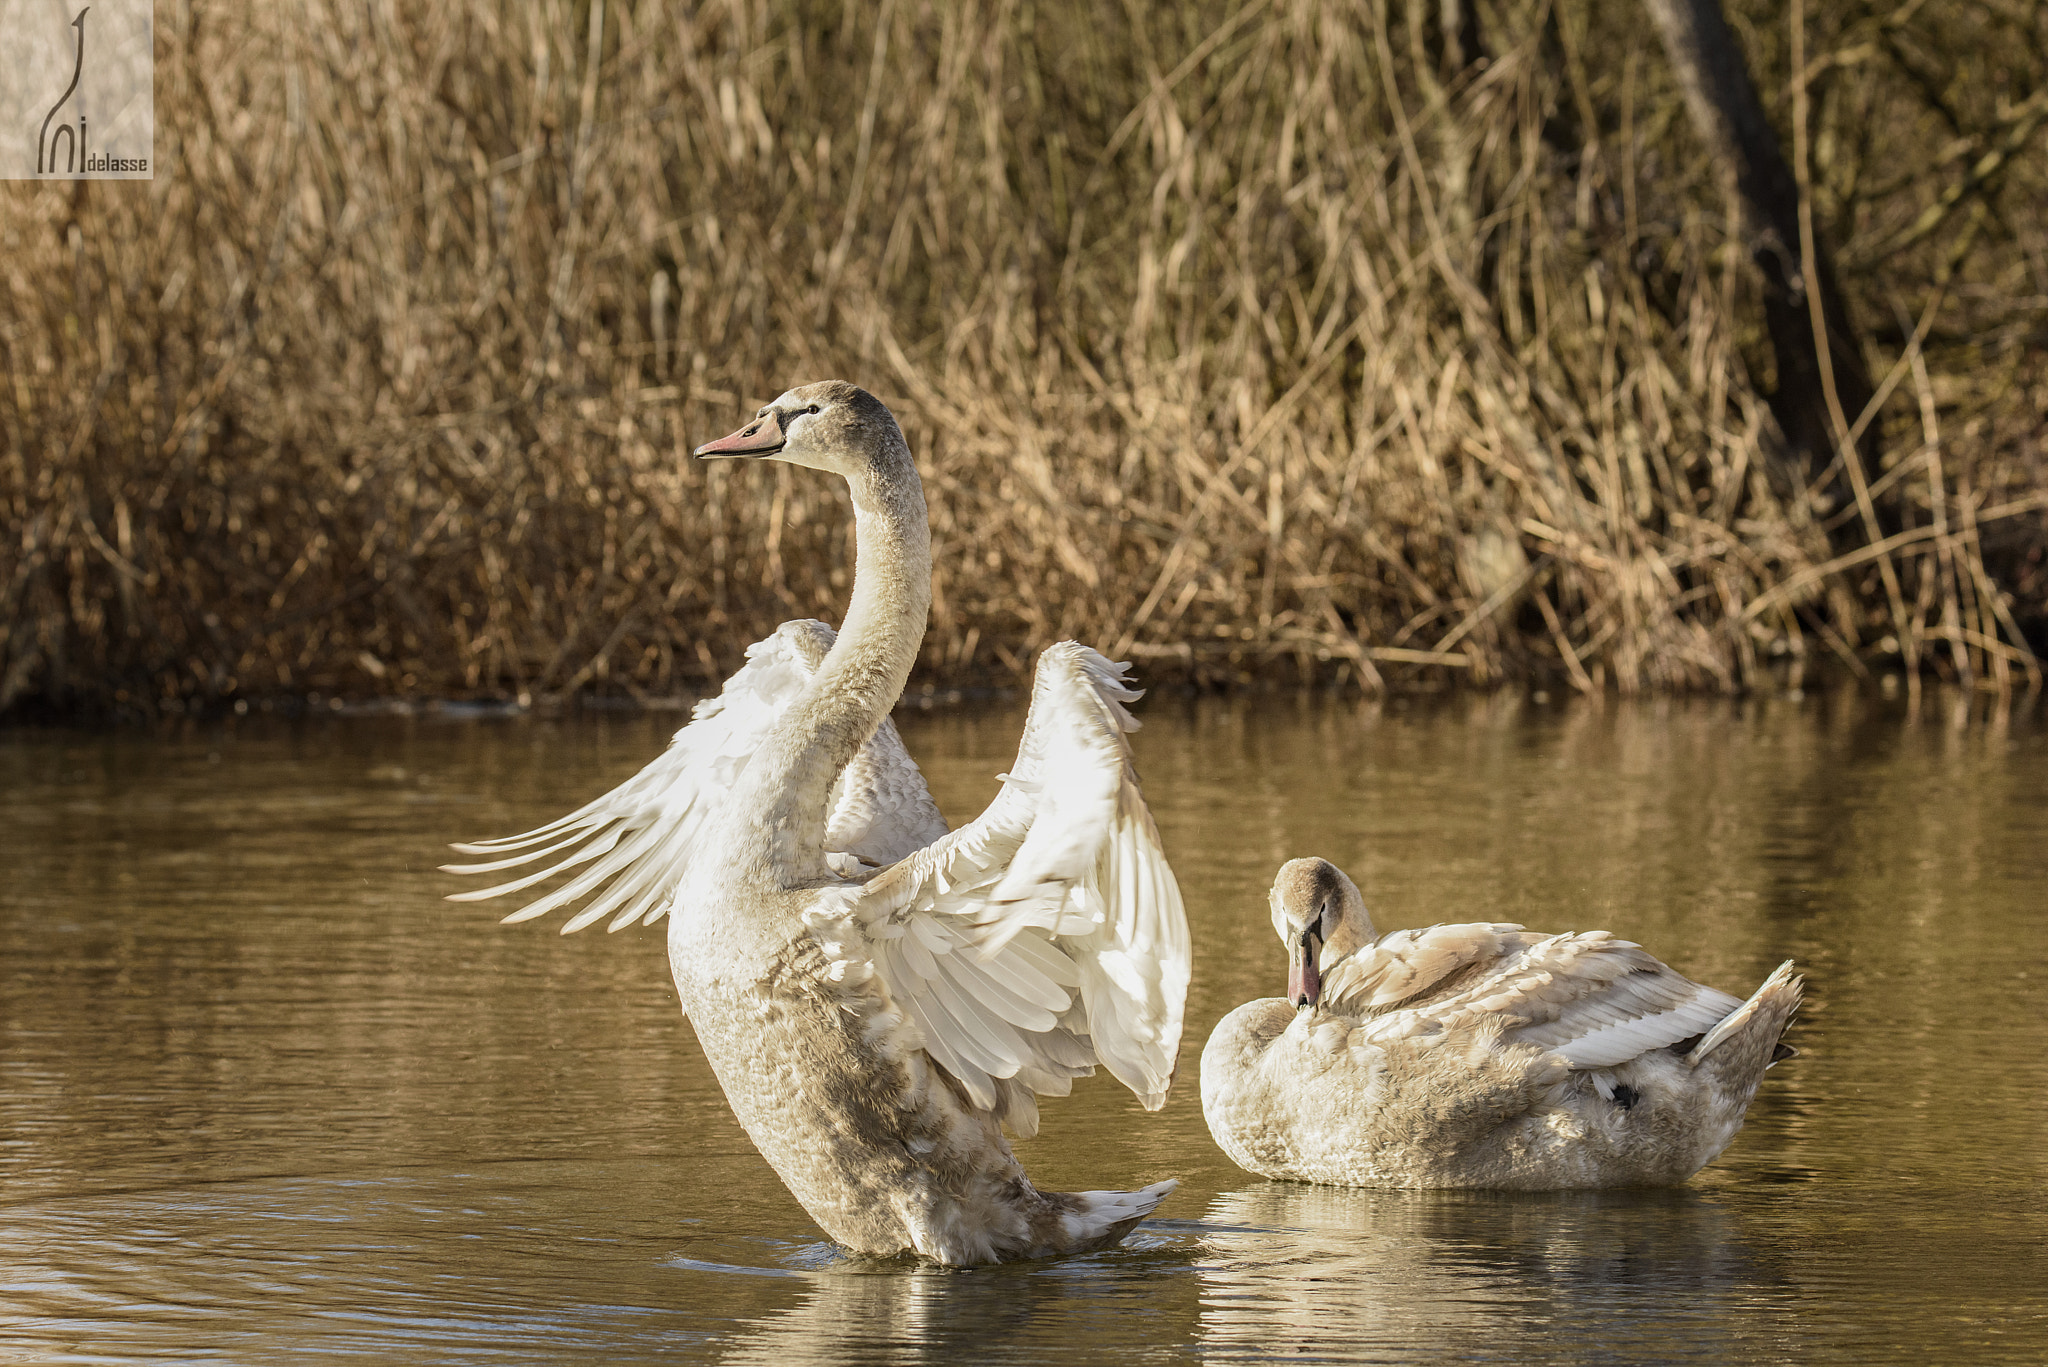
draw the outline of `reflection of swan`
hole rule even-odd
[[[1009,1341],[1018,1320],[1029,1319],[1030,1286],[1007,1276],[999,1289],[943,1270],[880,1266],[869,1268],[838,1268],[805,1276],[805,1299],[724,1342],[716,1360],[724,1367],[792,1367],[796,1364],[955,1362],[988,1343]]]
[[[1218,1023],[1201,1062],[1204,1113],[1218,1142],[1239,1165],[1266,1176],[1365,1186],[1474,1187],[1530,1190],[1681,1183],[1731,1142],[1802,992],[1788,961],[1747,1002],[1687,981],[1638,947],[1601,932],[1540,937],[1507,924],[1444,925],[1378,937],[1353,882],[1327,861],[1301,858],[1283,866],[1272,889],[1272,919],[1291,958],[1288,997],[1247,1003]]]
[[[886,1363],[901,1367],[991,1362],[1120,1362],[1155,1354],[1160,1342],[1186,1342],[1192,1335],[1197,1286],[1194,1249],[1139,1251],[1127,1246],[1091,1256],[963,1271],[895,1261],[878,1263],[850,1260],[774,1284],[778,1293],[801,1287],[802,1298],[765,1314],[735,1315],[734,1331],[720,1336],[715,1359],[723,1367],[829,1367]],[[1147,1225],[1146,1235],[1159,1239],[1158,1225]],[[692,1304],[706,1294],[691,1286]]]
[[[749,661],[654,763],[612,793],[528,835],[459,849],[508,857],[454,870],[482,873],[560,854],[543,872],[461,898],[493,897],[591,860],[590,870],[507,919],[526,919],[603,888],[564,931],[612,914],[614,927],[671,912],[670,960],[681,1001],[743,1127],[801,1203],[835,1240],[868,1254],[916,1251],[954,1264],[1073,1251],[1118,1238],[1162,1200],[1171,1182],[1137,1192],[1039,1193],[1026,1179],[999,1128],[1035,1133],[1038,1095],[1063,1095],[1099,1061],[1154,1109],[1163,1103],[1177,1051],[1190,958],[1183,906],[1132,770],[1122,668],[1071,642],[1042,654],[1019,754],[1001,793],[977,821],[949,834],[887,716],[917,655],[930,600],[929,538],[920,483],[897,424],[882,403],[851,385],[831,382],[788,391],[739,432],[697,450],[700,457],[772,457],[845,476],[856,512],[857,576],[843,631],[796,621],[749,650]]]
[[[1201,1282],[1201,1359],[1223,1363],[1300,1355],[1310,1360],[1387,1362],[1628,1360],[1614,1345],[1587,1338],[1613,1328],[1622,1303],[1630,1342],[1662,1348],[1644,1357],[1730,1361],[1734,1304],[1752,1304],[1771,1275],[1741,1236],[1741,1222],[1719,1203],[1690,1190],[1542,1194],[1368,1190],[1264,1183],[1216,1197],[1205,1214]]]
[[[802,1287],[801,1300],[758,1321],[758,1325],[725,1340],[716,1359],[724,1367],[784,1367],[788,1364],[854,1362],[869,1353],[918,1359],[917,1347],[930,1341],[938,1296],[955,1274],[924,1268],[884,1267],[869,1270],[836,1269],[792,1277],[781,1285]]]

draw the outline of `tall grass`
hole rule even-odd
[[[1557,680],[1585,690],[1738,689],[1820,658],[2006,686],[2039,677],[2024,633],[2048,619],[2042,412],[2048,409],[2048,163],[2033,132],[2048,109],[2048,23],[2037,9],[1934,1],[1818,19],[1806,37],[1814,205],[1889,393],[1871,485],[1878,525],[1798,484],[1762,399],[1772,364],[1717,176],[1695,144],[1648,26],[1620,0],[1496,0],[1452,36],[1420,0],[1222,0],[1108,11],[1080,0],[666,5],[609,0],[236,7],[196,0],[159,27],[155,182],[0,186],[1,706],[34,697],[64,708],[285,693],[671,693],[703,686],[783,617],[835,614],[848,591],[853,543],[843,491],[787,466],[693,465],[686,453],[792,383],[839,375],[892,404],[926,475],[938,568],[925,678],[1002,678],[1066,635],[1139,660],[1147,678],[1352,677],[1371,689],[1407,682]],[[1782,124],[1792,110],[1785,25],[1760,3],[1742,32]]]

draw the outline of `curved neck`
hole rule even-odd
[[[1326,946],[1326,958],[1331,962],[1352,955],[1374,943],[1378,934],[1361,899],[1354,890],[1348,898],[1344,914]]]
[[[736,786],[729,809],[741,827],[738,864],[785,886],[829,878],[824,841],[831,787],[900,697],[922,642],[931,599],[930,539],[921,484],[907,452],[900,447],[883,469],[865,468],[849,480],[856,521],[856,566],[853,593],[843,625],[813,680],[778,722]]]

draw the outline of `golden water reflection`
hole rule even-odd
[[[1283,858],[1323,853],[1354,873],[1383,928],[1476,917],[1621,932],[1700,979],[1743,992],[1786,956],[1810,975],[1797,1059],[1773,1071],[1737,1144],[1684,1190],[1563,1196],[1348,1192],[1260,1182],[1233,1168],[1207,1139],[1189,1065],[1164,1111],[1149,1116],[1104,1078],[1054,1106],[1022,1157],[1048,1187],[1128,1186],[1176,1175],[1183,1187],[1125,1249],[1063,1262],[961,1272],[841,1260],[745,1143],[676,1010],[657,933],[560,937],[442,901],[441,842],[528,827],[618,780],[661,747],[676,717],[330,719],[101,734],[17,730],[0,736],[0,828],[8,831],[0,940],[0,1356],[87,1361],[538,1360],[757,1362],[1348,1361],[1682,1362],[2041,1361],[2048,1351],[2048,945],[2048,741],[2033,711],[1995,716],[1845,697],[1536,707],[1509,696],[1371,708],[1284,697],[1145,704],[1138,759],[1196,930],[1186,1061],[1225,1010],[1278,989],[1285,968],[1262,911],[1264,887]],[[955,820],[978,811],[1013,754],[1019,715],[1000,709],[905,714],[904,733]]]

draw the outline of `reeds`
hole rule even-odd
[[[1771,362],[1715,175],[1691,140],[1660,54],[1630,5],[1253,1],[1105,11],[1087,3],[664,6],[605,0],[363,7],[313,1],[257,11],[197,3],[159,28],[156,181],[0,189],[0,502],[0,706],[38,696],[62,708],[275,694],[669,694],[704,687],[784,617],[837,614],[849,586],[852,536],[842,491],[801,471],[692,465],[687,452],[793,382],[838,375],[872,388],[896,409],[927,478],[938,568],[925,678],[998,679],[1068,635],[1139,660],[1145,678],[1354,677],[1361,685],[1551,678],[1585,690],[1740,689],[1816,658],[2007,685],[2039,679],[2025,631],[2048,620],[2042,418],[2048,407],[2048,158],[2021,154],[2048,103],[2041,15],[1941,3],[1834,19],[1806,35],[1814,206],[1890,394],[1865,518],[1798,484],[1760,398]],[[1763,89],[1791,93],[1782,20],[1745,29]]]

